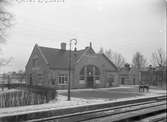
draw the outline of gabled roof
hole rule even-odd
[[[116,65],[104,54],[103,53],[101,54],[97,54],[103,56],[115,69],[116,70],[118,71],[118,69]]]
[[[60,69],[68,69],[69,67],[69,55],[70,51],[69,50],[65,50],[53,48],[38,46],[38,47],[41,51],[46,59],[48,63],[49,67],[55,69],[55,68]],[[72,51],[71,52],[71,61],[72,67],[73,65],[80,57],[87,49],[88,48],[86,48],[82,50]]]
[[[46,63],[49,67],[49,68],[54,69],[58,69],[67,70],[69,67],[69,55],[70,51],[69,50],[65,50],[53,48],[40,46],[36,45],[36,46]],[[81,50],[71,51],[71,66],[72,64],[71,68],[73,69],[75,64],[79,61],[81,60],[81,58],[89,52],[93,53],[94,57],[95,55],[97,56],[101,56],[105,58],[115,69],[115,70],[119,70],[117,68],[110,59],[109,59],[103,54],[96,54],[92,48],[93,47],[90,46],[86,47],[87,48]]]

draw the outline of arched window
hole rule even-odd
[[[98,68],[96,66],[95,68],[95,75],[100,75],[100,72]]]
[[[80,75],[84,75],[84,68],[85,68],[84,66],[80,72]]]
[[[86,67],[83,67],[80,72],[80,80],[84,80],[85,78],[85,70],[84,72],[85,68]]]
[[[95,68],[95,80],[99,80],[100,78],[100,71],[96,66]]]
[[[88,77],[94,77],[95,80],[99,80],[100,78],[100,71],[98,67],[94,65],[89,65],[85,66],[81,69],[80,74],[80,80],[84,80]]]

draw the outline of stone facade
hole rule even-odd
[[[82,50],[76,50],[71,52],[71,75],[70,73],[71,79],[71,87],[74,88],[96,88],[103,87],[116,86],[119,84],[118,79],[118,71],[116,66],[103,54],[99,54],[95,53],[91,45]],[[35,45],[26,67],[26,81],[28,84],[37,85],[41,85],[54,86],[58,88],[59,89],[67,89],[68,85],[69,77],[69,50],[66,50],[66,46],[63,42],[63,50],[59,49],[43,47],[36,45]]]

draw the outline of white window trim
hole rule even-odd
[[[58,76],[56,76],[57,84],[60,85],[67,85],[68,83],[68,76],[64,74]],[[64,76],[64,83],[60,83],[59,78],[63,78]],[[65,81],[65,78],[67,78],[67,81]]]

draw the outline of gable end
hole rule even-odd
[[[118,70],[118,69],[114,63],[104,54],[101,55],[114,67],[117,72]]]

